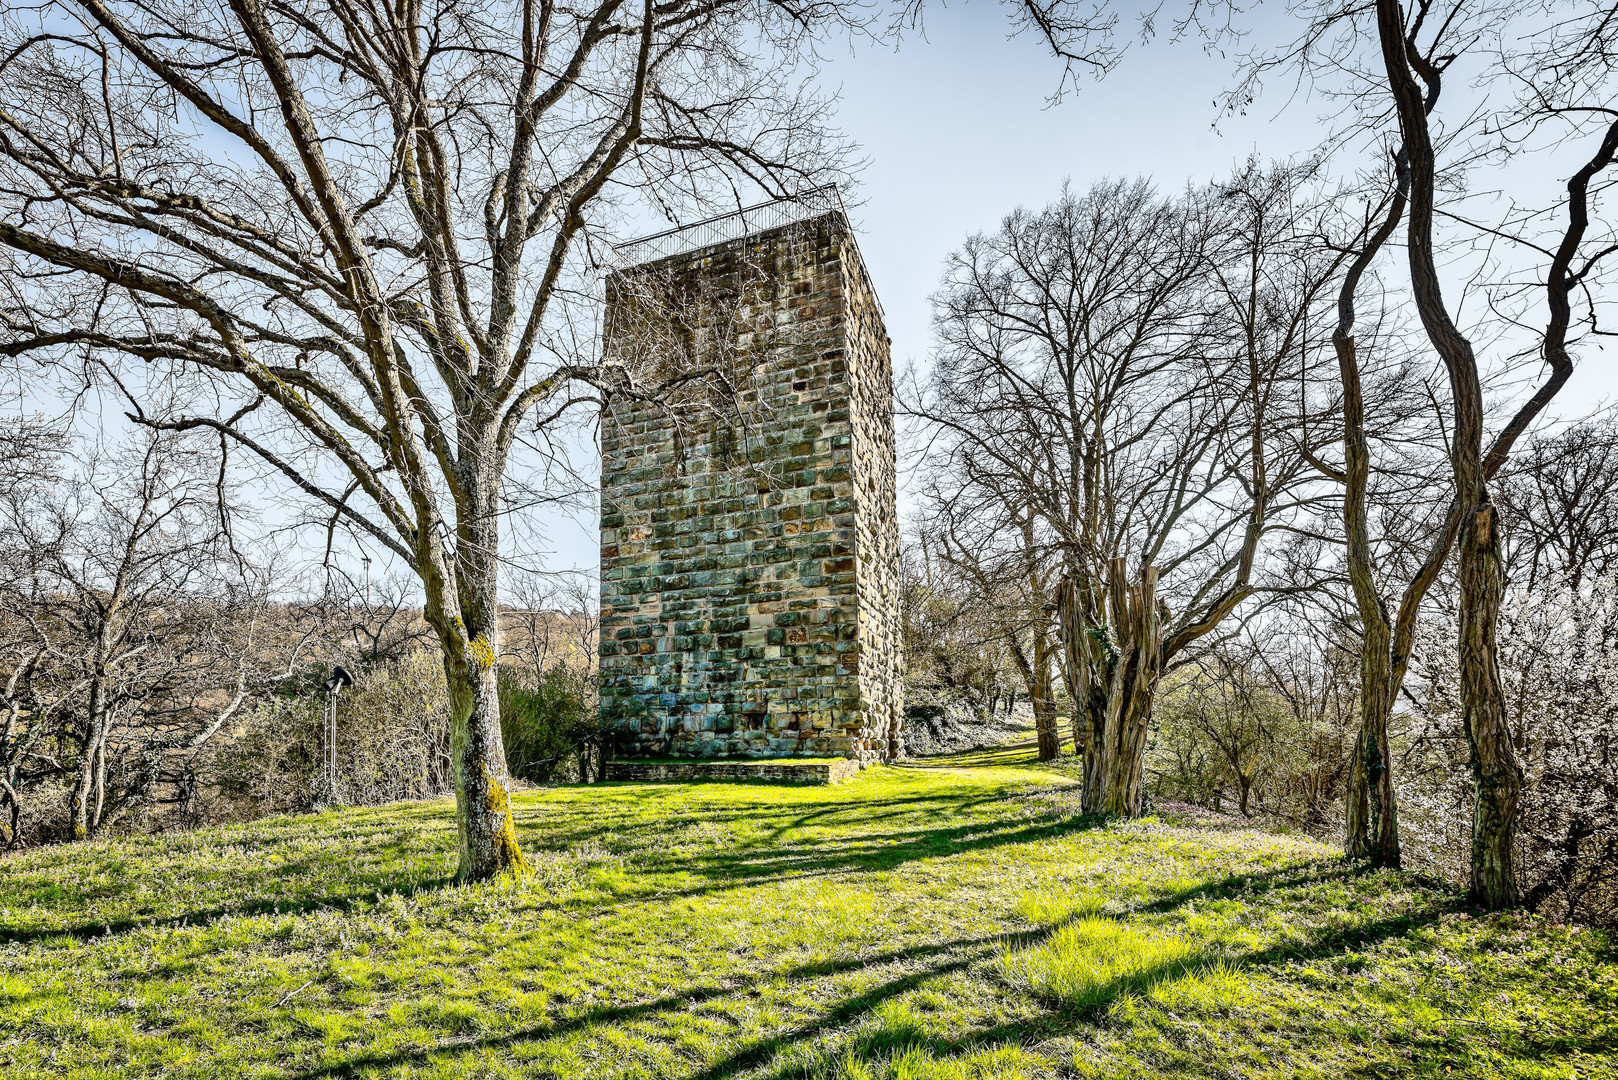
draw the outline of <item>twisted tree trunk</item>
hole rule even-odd
[[[1102,754],[1113,653],[1103,628],[1087,617],[1085,600],[1071,572],[1059,582],[1056,595],[1056,611],[1063,647],[1063,670],[1072,703],[1072,731],[1075,751],[1083,760],[1082,813],[1091,814],[1101,813],[1105,779],[1102,766]]]
[[[1357,284],[1402,217],[1407,200],[1408,170],[1401,150],[1397,183],[1383,220],[1350,265],[1338,294],[1339,320],[1332,339],[1338,362],[1343,395],[1344,442],[1344,521],[1348,570],[1362,625],[1359,703],[1361,722],[1346,787],[1345,852],[1351,858],[1366,859],[1378,867],[1399,867],[1401,858],[1387,727],[1407,662],[1414,619],[1400,623],[1401,641],[1395,642],[1395,631],[1376,583],[1368,520],[1369,456],[1362,385],[1354,329]],[[1429,573],[1418,574],[1400,606],[1414,612],[1446,555],[1440,554]]]
[[[1384,62],[1410,166],[1411,192],[1407,250],[1414,298],[1427,335],[1446,366],[1450,384],[1454,429],[1449,451],[1456,497],[1468,522],[1462,527],[1459,559],[1460,601],[1459,659],[1463,724],[1469,742],[1474,780],[1474,807],[1470,891],[1473,901],[1493,910],[1516,906],[1519,896],[1512,863],[1518,799],[1523,779],[1511,741],[1497,660],[1495,635],[1501,599],[1501,573],[1493,510],[1488,494],[1482,448],[1483,402],[1478,366],[1471,343],[1454,324],[1443,301],[1433,245],[1435,153],[1426,115],[1438,94],[1442,69],[1428,62],[1408,39],[1400,0],[1376,0],[1377,24]],[[1428,89],[1424,95],[1413,68],[1420,71]]]
[[[1112,816],[1138,817],[1142,807],[1142,778],[1152,700],[1163,665],[1163,644],[1156,592],[1157,568],[1144,566],[1139,584],[1128,585],[1125,559],[1113,559],[1109,565],[1109,602],[1118,655],[1112,670],[1105,715],[1101,767],[1104,780],[1101,812]]]

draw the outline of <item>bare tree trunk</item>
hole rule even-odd
[[[86,840],[90,838],[89,806],[92,780],[92,764],[94,753],[88,743],[69,796],[69,821],[74,840]]]
[[[1395,646],[1393,628],[1376,583],[1368,520],[1369,457],[1362,386],[1354,330],[1356,285],[1401,218],[1407,201],[1408,170],[1400,151],[1398,183],[1381,224],[1350,265],[1339,293],[1339,322],[1333,337],[1343,391],[1344,443],[1344,522],[1349,574],[1362,625],[1359,705],[1361,720],[1346,790],[1345,851],[1350,858],[1367,859],[1375,866],[1398,868],[1401,858],[1388,735],[1388,720],[1404,673],[1402,662],[1393,657],[1408,655],[1408,639]],[[1407,605],[1413,591],[1418,602],[1433,577],[1419,574],[1406,594]]]
[[[457,801],[460,863],[459,874],[463,880],[484,880],[525,868],[516,835],[507,785],[509,778],[501,730],[497,663],[500,653],[497,476],[477,474],[474,458],[458,518],[453,590],[444,585],[428,589],[427,619],[438,634],[443,648],[451,721],[451,760]],[[441,575],[428,574],[429,583],[444,581]],[[431,551],[435,563],[441,559],[442,548]]]
[[[1482,454],[1483,402],[1478,368],[1472,345],[1454,324],[1443,301],[1433,248],[1435,153],[1426,117],[1431,102],[1437,98],[1442,69],[1429,63],[1408,40],[1400,0],[1377,0],[1378,33],[1411,172],[1410,220],[1407,245],[1413,295],[1427,334],[1446,366],[1451,389],[1454,430],[1449,450],[1457,498],[1468,521],[1462,527],[1459,563],[1461,593],[1459,655],[1463,723],[1469,741],[1474,779],[1474,803],[1470,891],[1473,901],[1494,910],[1516,906],[1519,896],[1512,864],[1518,795],[1523,781],[1509,734],[1504,696],[1499,677],[1495,636],[1501,598],[1500,564]],[[1424,95],[1412,67],[1420,71],[1428,89]]]
[[[1055,703],[1052,697],[1047,663],[1045,667],[1046,673],[1039,693],[1030,700],[1035,718],[1039,760],[1054,760],[1061,754],[1061,736]]]
[[[1013,637],[1008,640],[1008,649],[1028,689],[1030,705],[1034,714],[1039,760],[1054,760],[1061,754],[1061,734],[1054,698],[1051,668],[1051,647],[1043,630],[1036,629],[1033,636],[1032,660],[1019,642]],[[1014,710],[1016,693],[1014,689],[1006,693],[1006,712],[1009,716]]]
[[[99,820],[99,801],[96,797],[98,763],[102,757],[108,726],[102,677],[99,673],[92,679],[86,702],[86,736],[81,749],[78,768],[69,797],[69,822],[74,840],[86,840],[92,838]]]
[[[1385,664],[1379,664],[1377,656],[1364,656],[1362,660],[1361,693],[1361,728],[1356,738],[1346,794],[1345,853],[1351,858],[1369,860],[1373,866],[1396,868],[1402,864],[1387,729],[1389,713],[1378,706],[1383,697],[1378,691],[1387,686]]]
[[[1107,709],[1107,686],[1111,677],[1111,665],[1108,655],[1100,646],[1086,615],[1079,585],[1071,572],[1059,582],[1056,597],[1057,616],[1063,648],[1063,670],[1072,703],[1072,730],[1075,752],[1083,759],[1082,813],[1090,814],[1102,813],[1102,794],[1105,786],[1102,755]]]
[[[89,822],[91,835],[99,831],[104,820],[106,801],[106,777],[107,741],[104,736],[96,750],[94,777],[92,790],[93,800]]]
[[[1143,568],[1139,585],[1127,585],[1125,559],[1113,559],[1109,566],[1109,588],[1113,626],[1119,654],[1109,689],[1102,752],[1102,771],[1104,779],[1101,813],[1132,818],[1141,813],[1143,767],[1153,694],[1161,672],[1163,656],[1161,626],[1156,595],[1157,569],[1150,566]]]
[[[1474,802],[1469,893],[1474,900],[1492,911],[1518,905],[1519,895],[1513,863],[1518,804],[1523,778],[1509,731],[1504,691],[1500,680],[1496,634],[1502,595],[1502,579],[1493,508],[1482,491],[1481,503],[1461,537],[1460,566],[1461,603],[1459,660],[1463,722],[1469,740],[1474,781]]]
[[[451,716],[453,774],[459,812],[460,876],[467,880],[482,880],[523,868],[524,861],[517,841],[506,782],[507,775],[499,724],[498,669],[487,637],[480,634],[460,655],[445,654]]]

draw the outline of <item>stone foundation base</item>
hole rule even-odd
[[[860,761],[844,758],[812,758],[799,761],[752,761],[735,759],[692,762],[645,760],[621,760],[608,762],[606,778],[610,781],[646,782],[708,780],[735,781],[766,781],[822,785],[835,784],[855,777],[863,766]]]

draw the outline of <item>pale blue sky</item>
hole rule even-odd
[[[1040,206],[1056,198],[1065,180],[1080,188],[1107,177],[1145,175],[1167,188],[1214,178],[1254,151],[1279,158],[1307,151],[1319,140],[1311,108],[1280,109],[1280,99],[1254,115],[1225,118],[1217,127],[1214,98],[1229,81],[1233,64],[1192,44],[1133,46],[1120,66],[1099,83],[1085,80],[1058,105],[1049,101],[1061,78],[1062,66],[1031,36],[1007,40],[1008,16],[1002,5],[982,2],[929,10],[925,39],[912,35],[896,49],[867,46],[834,55],[823,76],[842,91],[841,125],[864,149],[868,164],[860,179],[855,216],[862,249],[885,307],[896,365],[924,358],[929,346],[929,294],[935,289],[946,255],[974,231],[993,229],[1004,215],[1019,205]]]

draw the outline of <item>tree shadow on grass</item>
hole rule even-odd
[[[859,1020],[882,1004],[938,978],[988,962],[1002,951],[1032,948],[1047,940],[1068,921],[1064,919],[1032,930],[977,936],[764,972],[722,985],[699,986],[648,1001],[603,1007],[506,1033],[448,1038],[430,1046],[360,1057],[295,1074],[290,1080],[332,1080],[427,1063],[434,1058],[549,1039],[601,1025],[613,1025],[688,1011],[719,998],[745,993],[756,984],[777,979],[814,979],[892,964],[913,965],[892,979],[834,1003],[810,1019],[782,1033],[748,1043],[718,1061],[694,1070],[685,1080],[721,1080],[766,1065],[785,1049],[822,1037]],[[1112,1001],[1213,961],[1201,956],[1187,962],[1131,974],[1106,986],[1102,1006],[1080,1013],[1053,1003],[1048,1011],[1023,1020],[977,1031],[956,1039],[926,1039],[923,1049],[938,1056],[961,1056],[1004,1043],[1028,1044],[1069,1033],[1079,1025],[1092,1024]],[[1164,912],[1195,900],[1245,888],[1260,880],[1271,888],[1298,887],[1357,872],[1351,867],[1305,865],[1234,875],[1154,900],[1136,911]],[[1249,966],[1369,944],[1439,917],[1436,912],[1328,932],[1309,942],[1280,945],[1225,962]],[[897,1048],[910,1036],[883,1037],[879,1034],[861,1041],[855,1051],[880,1056]],[[804,1075],[789,1068],[777,1074],[784,1080]]]
[[[850,803],[827,801],[795,806],[796,814],[732,849],[706,850],[690,854],[669,854],[652,847],[636,853],[637,862],[647,873],[700,878],[699,884],[649,891],[644,898],[684,898],[805,878],[890,871],[910,862],[1051,839],[1104,826],[1105,820],[1054,812],[1036,819],[970,818],[974,811],[1003,801],[1003,797],[964,792],[954,796],[931,794]],[[783,843],[782,836],[845,812],[865,823],[906,816],[928,819],[945,818],[948,823],[932,827],[899,828]],[[643,821],[631,823],[608,821],[572,831],[547,831],[564,842],[547,844],[547,850],[564,851],[598,842],[604,837],[633,830],[666,832],[666,823]],[[756,822],[760,811],[741,809],[729,817]],[[704,814],[700,820],[713,822],[717,818]]]
[[[1406,934],[1441,917],[1442,910],[1418,915],[1407,915],[1318,933],[1306,942],[1289,942],[1237,956],[1205,954],[1116,978],[1104,987],[1095,1004],[1084,1010],[1065,1009],[1060,1002],[1046,1001],[1047,1010],[1030,1017],[973,1031],[956,1038],[925,1036],[903,1031],[886,1036],[880,1031],[853,1037],[839,1053],[857,1062],[873,1064],[891,1059],[895,1052],[915,1046],[937,1059],[959,1058],[1004,1045],[1027,1047],[1093,1027],[1115,1002],[1129,995],[1140,995],[1165,981],[1221,963],[1239,970],[1301,959],[1319,958]],[[751,1044],[691,1075],[690,1080],[724,1080],[766,1064],[784,1049],[817,1038],[869,1011],[879,1002],[895,997],[945,971],[937,969],[893,980],[842,1003],[812,1021],[780,1035]],[[788,1065],[767,1075],[772,1080],[808,1080],[817,1065]],[[1005,948],[1034,947],[1059,928],[1055,925],[1017,940],[1007,939]],[[972,960],[961,960],[949,968],[967,967]]]
[[[954,1038],[910,1031],[854,1033],[844,1046],[832,1048],[832,1055],[838,1062],[874,1065],[890,1062],[897,1054],[914,1047],[936,1060],[956,1059],[1003,1046],[1028,1047],[1095,1028],[1118,1000],[1144,995],[1163,982],[1209,969],[1216,964],[1239,970],[1303,959],[1318,959],[1400,936],[1441,917],[1443,909],[1416,916],[1401,916],[1345,928],[1326,929],[1303,942],[1289,942],[1235,956],[1206,952],[1111,979],[1092,999],[1093,1004],[1083,1009],[1068,1008],[1059,1000],[1045,999],[1046,1011],[1014,1021],[975,1030]],[[725,1080],[766,1063],[785,1047],[816,1037],[833,1024],[819,1020],[783,1035],[751,1045],[693,1075],[689,1080]],[[818,1073],[824,1062],[788,1064],[765,1074],[768,1080],[807,1080]],[[898,981],[863,995],[878,1001],[909,989]]]
[[[999,800],[970,791],[954,796],[918,795],[848,804],[833,802],[800,806],[794,820],[731,852],[703,851],[686,856],[660,856],[654,849],[641,854],[646,873],[696,876],[701,883],[687,888],[651,890],[640,896],[610,896],[583,905],[583,911],[632,899],[691,897],[800,879],[888,871],[913,861],[1048,839],[1100,826],[1100,819],[1052,816],[1043,820],[958,819]],[[83,940],[155,927],[204,923],[225,916],[246,917],[270,914],[302,915],[325,909],[344,913],[394,894],[437,890],[456,883],[455,875],[424,877],[410,872],[371,874],[349,882],[339,891],[303,896],[287,895],[301,873],[319,868],[306,860],[277,867],[247,887],[261,894],[208,907],[118,918],[84,919],[72,924],[52,927],[0,927],[0,944],[25,943],[61,937]],[[933,828],[892,829],[791,845],[781,845],[779,837],[829,815],[848,810],[864,818],[872,808],[951,819],[951,823]],[[569,842],[530,846],[531,852],[569,852],[590,846],[608,834],[633,830],[666,831],[666,822],[642,819],[630,822],[608,821],[564,834]],[[749,810],[740,807],[726,817],[748,819]],[[376,853],[356,850],[356,859]]]
[[[389,1070],[424,1064],[434,1057],[502,1047],[561,1036],[604,1024],[621,1024],[649,1017],[688,1011],[716,999],[745,993],[758,984],[778,979],[795,980],[821,978],[889,964],[934,960],[925,967],[890,981],[865,993],[840,1001],[804,1029],[812,1034],[844,1024],[881,1003],[939,976],[964,969],[981,959],[981,954],[1006,946],[1025,947],[1036,944],[1055,930],[1051,927],[1009,934],[993,934],[915,946],[839,960],[822,960],[785,969],[760,972],[750,978],[719,985],[698,986],[647,1001],[590,1009],[577,1014],[503,1033],[449,1038],[429,1046],[358,1057],[292,1074],[287,1080],[346,1080],[366,1070]],[[797,1031],[758,1042],[721,1064],[746,1056],[742,1069],[763,1062],[783,1046],[805,1036]],[[713,1073],[711,1069],[694,1074],[687,1080],[701,1080]]]
[[[270,898],[232,903],[177,913],[84,922],[69,926],[26,928],[0,927],[0,944],[25,943],[64,937],[80,941],[152,928],[201,925],[226,916],[234,918],[275,914],[298,916],[324,909],[345,914],[357,907],[374,905],[390,895],[437,890],[456,883],[455,876],[429,878],[402,875],[384,880],[371,887],[337,894],[326,894],[298,899]]]
[[[1467,907],[1463,897],[1454,895],[1420,909],[1354,924],[1318,928],[1303,940],[1289,940],[1237,953],[1214,948],[1122,975],[1102,986],[1085,1008],[1073,1008],[1056,998],[1041,998],[1046,1009],[1036,1015],[947,1038],[912,1029],[859,1031],[808,1063],[787,1063],[762,1075],[769,1080],[807,1080],[824,1072],[828,1057],[845,1070],[849,1065],[876,1066],[875,1074],[914,1047],[933,1061],[957,1060],[1002,1046],[1028,1047],[1094,1030],[1122,999],[1144,997],[1166,982],[1211,971],[1217,966],[1237,973],[1338,956],[1409,935]],[[1238,895],[1258,886],[1260,892],[1305,887],[1368,874],[1367,867],[1334,861],[1279,868],[1256,874],[1238,874],[1173,893],[1134,909],[1134,913],[1163,913],[1196,901]],[[1600,1059],[1618,1049],[1616,1029],[1598,1027],[1574,1036],[1513,1032],[1522,1049],[1517,1060],[1562,1063],[1581,1057]],[[694,1075],[693,1080],[726,1080],[767,1062],[782,1048],[819,1035],[827,1025],[816,1022],[744,1049]],[[1438,1036],[1434,1052],[1446,1058],[1453,1049]],[[879,989],[864,996],[878,999],[890,996]],[[1035,937],[1025,947],[1040,943]]]

